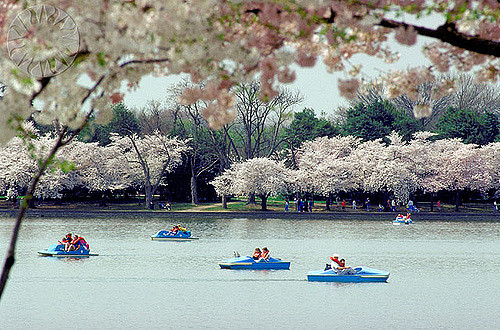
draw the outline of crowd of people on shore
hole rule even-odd
[[[311,198],[310,200],[304,199],[294,199],[295,209],[298,212],[313,212],[314,201]],[[398,205],[395,199],[388,199],[386,203],[379,203],[377,208],[374,209],[381,212],[398,212]],[[336,204],[344,213],[349,208],[345,199],[341,199],[337,197],[336,202],[337,203],[333,203],[328,200],[326,201],[328,211],[330,208],[330,206]],[[406,211],[410,213],[416,213],[420,212],[413,200],[410,199],[405,206]],[[371,209],[370,198],[366,198],[364,202],[359,209],[362,210],[366,210],[368,213]],[[358,202],[353,198],[351,209],[354,211],[358,210]],[[285,212],[290,212],[290,202],[287,198],[284,205]],[[437,201],[437,210],[440,211],[440,201]],[[498,206],[494,209],[498,211]]]
[[[295,206],[295,210],[298,212],[313,212],[314,201],[311,199],[312,200],[302,199],[296,199],[294,200]],[[290,209],[290,204],[289,199],[285,200],[285,212],[288,212]]]
[[[70,233],[69,233],[61,239],[59,243],[64,245],[64,251],[68,252],[69,251],[76,251],[83,247],[87,250],[90,250],[89,245],[86,241],[82,236],[74,235]]]

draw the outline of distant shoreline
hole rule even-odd
[[[283,219],[306,220],[353,220],[376,221],[392,221],[395,217],[395,213],[389,212],[337,212],[333,211],[327,212],[288,212],[266,211],[228,211],[224,212],[202,211],[162,211],[140,210],[79,210],[67,208],[60,208],[56,209],[29,209],[27,213],[27,218],[52,217],[90,217],[95,218],[118,217],[132,217],[171,218],[175,219],[190,218],[241,218],[264,219]],[[455,212],[422,212],[411,215],[414,221],[471,221],[494,222],[500,222],[500,214],[487,213]],[[0,216],[15,217],[18,210],[10,209],[0,209]]]

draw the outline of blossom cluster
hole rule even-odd
[[[447,190],[453,191],[467,189],[484,191],[500,187],[500,143],[492,143],[482,147],[472,144],[466,144],[458,139],[430,140],[434,133],[424,132],[417,132],[409,142],[405,142],[399,134],[393,132],[388,138],[390,143],[386,144],[380,139],[373,141],[362,142],[359,138],[351,136],[339,137],[322,137],[304,143],[296,157],[298,169],[284,168],[282,164],[271,159],[259,158],[235,164],[212,182],[220,195],[272,194],[287,192],[311,193],[325,195],[355,191],[392,193],[398,202],[406,203],[414,192],[419,189],[428,192]]]
[[[499,42],[499,2],[486,0],[464,1],[361,0],[357,1],[322,0],[291,1],[264,0],[244,1],[214,0],[109,0],[46,0],[47,4],[61,8],[73,18],[79,32],[79,49],[72,67],[59,75],[39,80],[25,76],[10,59],[6,44],[11,22],[22,9],[38,4],[38,0],[7,0],[0,3],[0,72],[8,90],[0,105],[0,128],[3,143],[13,136],[7,129],[17,125],[13,121],[21,121],[36,111],[38,120],[45,122],[55,120],[75,128],[84,122],[88,111],[94,111],[101,120],[109,117],[109,101],[120,101],[122,85],[135,89],[142,77],[149,74],[160,75],[187,73],[193,82],[210,81],[206,88],[195,93],[186,92],[185,101],[192,102],[201,99],[212,99],[203,114],[212,126],[217,128],[234,119],[230,89],[236,84],[259,78],[262,85],[262,100],[270,100],[276,95],[280,84],[293,82],[295,74],[291,68],[293,64],[306,67],[312,66],[322,57],[329,71],[343,71],[348,75],[340,80],[340,89],[343,96],[352,98],[359,83],[357,76],[362,67],[351,69],[350,59],[357,54],[376,56],[392,63],[398,56],[389,46],[393,32],[397,41],[407,45],[415,43],[418,31],[417,27],[398,25],[394,29],[382,24],[403,13],[416,18],[430,14],[446,16],[446,23],[457,28],[456,33]],[[426,46],[424,53],[433,62],[433,66],[424,70],[411,70],[400,80],[395,72],[386,79],[394,84],[393,93],[414,93],[416,84],[429,77],[427,71],[476,70],[479,80],[497,80],[500,68],[498,57],[459,48],[448,43],[436,42]],[[50,38],[46,31],[33,30],[23,36],[28,40],[42,42],[38,37]]]
[[[63,192],[75,189],[84,189],[90,192],[119,191],[129,188],[143,188],[146,184],[146,175],[139,161],[139,156],[132,144],[134,142],[147,166],[150,180],[157,182],[162,178],[164,174],[171,171],[182,162],[182,156],[189,148],[185,141],[155,134],[131,139],[126,137],[112,136],[112,143],[107,146],[100,146],[96,143],[89,143],[78,141],[73,141],[59,150],[50,171],[43,175],[35,192],[35,197],[43,199],[50,198],[60,198]],[[0,194],[12,199],[24,195],[38,167],[37,159],[44,159],[55,143],[55,138],[52,133],[35,138],[27,142],[19,137],[15,137],[0,149]]]
[[[255,158],[242,162],[233,164],[230,169],[226,170],[223,174],[215,178],[211,183],[215,188],[218,194],[223,195],[233,195],[231,194],[242,195],[253,194],[267,197],[272,194],[276,194],[285,190],[287,182],[289,182],[288,171],[283,163],[264,157],[260,158]]]

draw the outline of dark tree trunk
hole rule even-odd
[[[261,198],[261,210],[263,211],[267,211],[267,195],[262,195],[258,196]]]
[[[431,193],[430,202],[430,212],[433,212],[434,200],[434,193]]]
[[[255,195],[255,193],[250,193],[248,196],[247,204],[256,204]]]
[[[197,185],[197,179],[193,172],[191,176],[191,181],[190,185],[191,189],[191,204],[196,205],[198,204]]]
[[[460,198],[460,190],[456,190],[455,205],[455,212],[459,212]]]
[[[223,209],[227,209],[227,198],[224,194],[222,197],[222,207]]]
[[[153,197],[152,194],[152,188],[151,186],[147,184],[145,187],[145,208],[148,209],[149,209],[152,202]]]

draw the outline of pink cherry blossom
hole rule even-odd
[[[402,44],[411,46],[415,44],[417,40],[417,35],[418,35],[414,28],[412,27],[404,28],[406,27],[401,27],[397,29],[396,30],[395,35],[395,39],[400,43]]]

